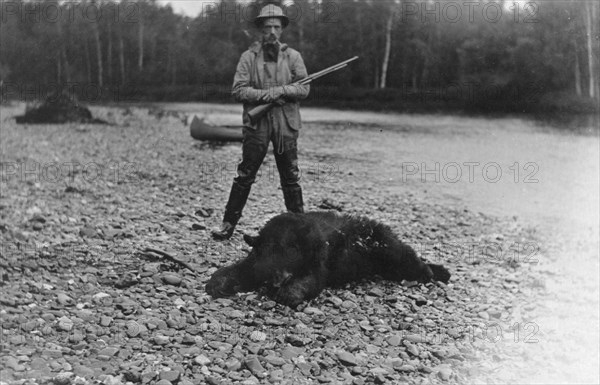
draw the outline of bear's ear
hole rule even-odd
[[[249,246],[254,247],[257,245],[260,237],[258,236],[253,236],[246,234],[244,234],[243,237],[244,240]]]

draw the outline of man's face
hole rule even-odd
[[[273,43],[281,37],[282,31],[283,29],[281,20],[278,18],[268,18],[263,22],[262,27],[262,31],[263,41],[269,43]]]

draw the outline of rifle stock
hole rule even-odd
[[[346,67],[349,63],[359,58],[355,56],[351,58],[332,66],[311,75],[291,85],[303,85],[308,84],[314,80],[318,78],[341,69]],[[260,105],[251,109],[248,113],[249,118],[252,124],[255,124],[260,118],[274,107],[277,103],[269,103]]]
[[[275,106],[275,103],[271,103],[267,104],[263,104],[253,108],[248,113],[249,118],[252,124],[256,123],[258,119],[268,112],[269,111]]]

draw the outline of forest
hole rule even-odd
[[[314,83],[307,105],[406,111],[505,112],[597,112],[599,97],[599,5],[597,1],[457,1],[291,0],[280,3],[290,21],[281,40],[301,52],[310,74],[355,55],[361,58],[342,71]],[[57,1],[53,0],[2,0],[0,10],[0,78],[3,102],[10,100],[30,101],[43,98],[58,91],[71,93],[84,103],[164,101],[232,102],[230,88],[239,56],[259,35],[252,22],[263,2],[226,0],[202,2],[202,13],[195,18],[175,13],[171,6],[149,0],[115,2],[110,0]]]

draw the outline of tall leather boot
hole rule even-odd
[[[302,191],[301,186],[295,187],[282,187],[284,198],[285,204],[288,212],[297,213],[304,213],[304,207]]]
[[[247,201],[250,192],[250,188],[243,187],[234,181],[231,189],[229,198],[226,207],[222,224],[218,229],[214,229],[211,233],[213,238],[216,240],[225,240],[231,237],[239,220],[242,215],[242,211]]]

